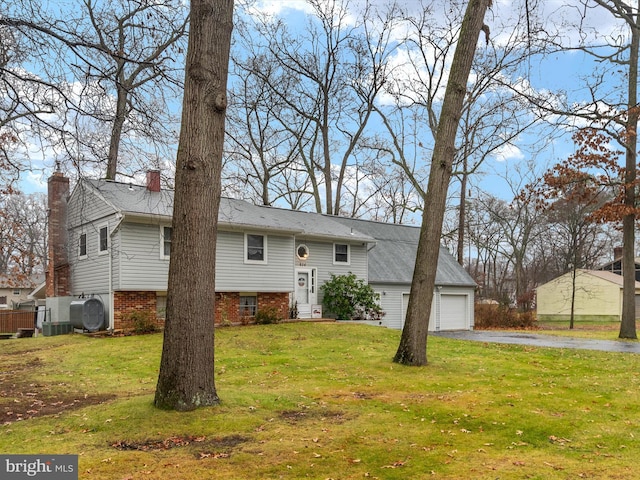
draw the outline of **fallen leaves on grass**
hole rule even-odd
[[[567,443],[571,443],[571,440],[566,438],[559,437],[552,435],[548,437],[550,442],[554,444],[557,444],[563,446]]]

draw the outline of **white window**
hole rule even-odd
[[[245,263],[267,263],[267,237],[263,235],[253,234],[245,234]]]
[[[166,318],[166,311],[167,299],[166,294],[160,295],[158,294],[156,297],[156,317],[159,319],[165,320]]]
[[[106,226],[102,226],[99,230],[99,254],[102,254],[107,253],[108,249],[108,227]]]
[[[168,227],[164,226],[166,227],[161,227],[161,248],[160,250],[161,254],[161,258],[170,258],[171,247],[172,235],[172,227]]]
[[[257,293],[240,293],[240,308],[239,317],[255,317],[257,310]]]
[[[79,258],[86,258],[87,256],[87,234],[85,233],[81,233],[79,237],[78,248],[78,252]]]
[[[350,264],[350,249],[348,244],[334,244],[334,264]]]

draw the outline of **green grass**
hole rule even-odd
[[[379,478],[384,479],[495,479],[640,478],[636,464],[640,451],[640,355],[467,342],[430,336],[428,344],[429,366],[422,368],[405,367],[390,362],[399,341],[400,332],[361,325],[299,323],[217,329],[216,336],[216,385],[222,404],[183,414],[157,410],[152,405],[162,340],[161,335],[114,338],[95,338],[76,335],[9,340],[0,344],[0,453],[79,453],[81,479],[327,479]],[[29,419],[27,412],[35,397],[52,412]],[[6,412],[23,411],[22,421]],[[63,398],[63,409],[50,405]]]

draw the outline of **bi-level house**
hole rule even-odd
[[[70,192],[68,179],[58,171],[49,180],[49,267],[47,277],[47,303],[53,321],[68,321],[70,306],[81,298],[98,298],[104,307],[104,329],[128,328],[133,313],[145,311],[162,322],[166,300],[169,260],[171,253],[171,230],[173,191],[160,189],[160,172],[150,171],[145,186],[102,180],[81,179]],[[352,273],[368,282],[379,242],[374,236],[376,229],[369,230],[332,216],[253,205],[242,200],[223,198],[220,204],[215,277],[216,306],[211,318],[218,323],[239,322],[267,306],[276,308],[283,318],[288,318],[292,309],[301,318],[310,318],[322,302],[320,286],[333,275]],[[398,300],[381,324],[398,328],[402,326],[403,303],[410,288],[411,264],[399,287],[396,277],[388,286],[379,278],[383,309],[390,301],[386,289]],[[463,299],[464,308],[460,311],[454,328],[471,328],[473,324],[473,282],[459,265],[454,280],[457,295]],[[382,261],[399,264],[399,259],[389,254],[388,239],[380,239],[386,246]],[[431,329],[448,329],[439,318],[432,322]],[[405,246],[401,247],[403,262],[410,265]],[[451,266],[445,249],[440,252],[445,264]],[[417,245],[416,227],[411,229]],[[440,286],[434,294],[439,298]]]

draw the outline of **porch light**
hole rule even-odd
[[[298,259],[303,261],[308,259],[309,255],[309,249],[305,244],[301,244],[297,247],[296,254],[296,255]]]

